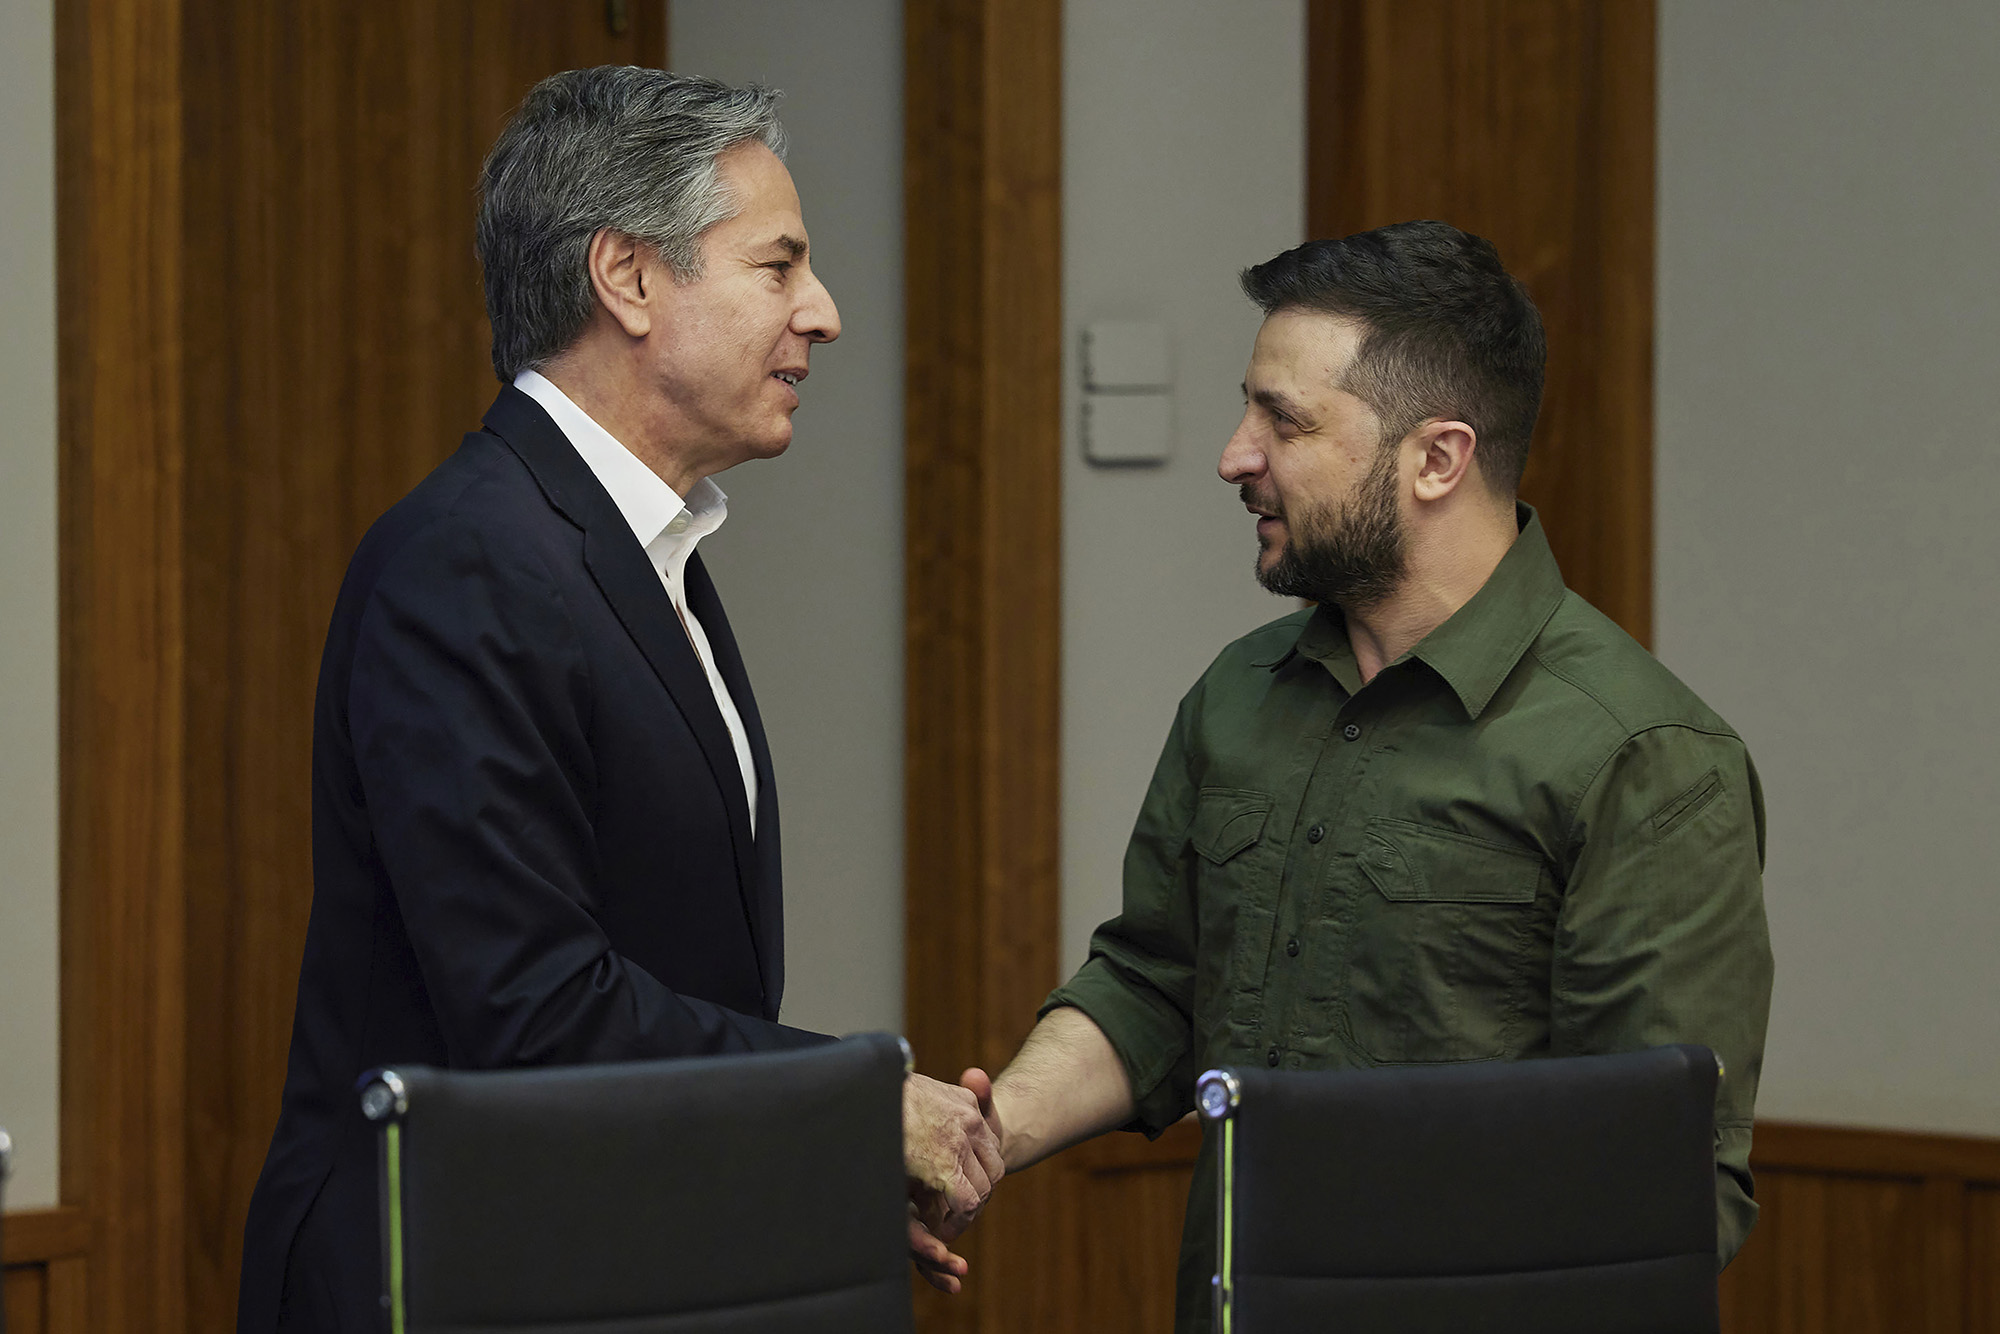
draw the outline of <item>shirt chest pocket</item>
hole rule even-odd
[[[1270,793],[1246,789],[1202,788],[1188,833],[1198,932],[1193,1014],[1196,1039],[1206,1055],[1219,1036],[1230,1008],[1227,988],[1244,976],[1235,961],[1239,946],[1245,939],[1258,939],[1258,922],[1267,938],[1278,877],[1269,870],[1265,830],[1274,802]]]
[[[1552,920],[1553,897],[1543,861],[1532,852],[1410,822],[1378,817],[1366,825],[1354,898],[1353,945],[1346,1009],[1351,1038],[1365,1054],[1380,1062],[1423,1062],[1488,1059],[1520,1054],[1539,1008],[1532,990],[1539,958],[1547,971],[1547,923]]]

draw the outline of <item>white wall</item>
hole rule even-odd
[[[53,11],[47,0],[0,6],[0,241],[0,506],[0,771],[0,1125],[10,1132],[16,1147],[15,1176],[6,1193],[9,1207],[47,1206],[56,1200],[58,1049],[57,933],[56,436]]]
[[[752,463],[718,478],[731,498],[729,524],[702,546],[744,653],[770,739],[780,798],[786,882],[788,978],[784,1020],[821,1031],[900,1030],[903,1010],[902,219],[902,8],[895,0],[672,0],[669,62],[676,71],[776,86],[788,94],[781,108],[816,269],[839,305],[845,329],[836,344],[815,349],[790,449],[777,461]]]
[[[1985,0],[1766,2],[1673,0],[1662,6],[1657,404],[1657,637],[1660,655],[1743,733],[1765,781],[1771,830],[1766,890],[1778,967],[1762,1115],[2000,1135],[2000,819],[2000,709],[1992,682],[2000,652],[2000,464],[1993,391],[2000,346],[2000,8]]]
[[[1154,0],[1068,0],[1064,20],[1065,405],[1063,643],[1063,962],[1065,973],[1084,961],[1090,930],[1119,909],[1123,850],[1179,699],[1226,642],[1297,606],[1265,594],[1254,581],[1255,531],[1215,465],[1241,411],[1241,383],[1260,316],[1237,287],[1237,272],[1304,240],[1304,13],[1302,0],[1161,4]],[[1081,441],[1080,336],[1084,324],[1105,319],[1148,319],[1166,324],[1175,350],[1175,457],[1165,465],[1106,469],[1084,461]]]

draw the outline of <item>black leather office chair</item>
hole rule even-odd
[[[1198,1109],[1219,1141],[1217,1334],[1326,1331],[1357,1334],[1714,1334],[1718,1328],[1713,1129],[1718,1063],[1705,1047],[1678,1046],[1620,1055],[1341,1072],[1280,1072],[1248,1067],[1211,1070],[1197,1082]]]
[[[386,1325],[397,1334],[505,1329],[510,1334],[737,1334],[781,1330],[812,1334],[867,1334],[911,1330],[900,1100],[908,1049],[893,1035],[870,1034],[829,1045],[779,1053],[498,1072],[454,1072],[413,1066],[374,1072],[361,1083],[362,1111],[380,1126]]]

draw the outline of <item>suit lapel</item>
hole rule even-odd
[[[755,840],[758,868],[756,905],[753,920],[761,925],[765,937],[759,947],[768,1017],[775,1020],[784,980],[783,917],[778,802],[767,738],[736,641],[718,594],[698,554],[688,562],[685,579],[689,607],[702,626],[746,732],[758,786],[758,801]]]
[[[592,577],[689,726],[726,805],[740,899],[759,959],[760,981],[774,973],[761,924],[765,917],[757,852],[751,833],[747,798],[734,748],[706,675],[655,569],[618,509],[587,464],[539,405],[515,387],[505,386],[483,421],[522,458],[552,504],[584,532],[583,560]],[[751,735],[761,789],[769,791],[768,761],[760,725]],[[739,694],[718,651],[718,662],[748,728],[754,715],[746,685]],[[726,640],[729,635],[705,573],[700,578]],[[690,595],[690,606],[711,637],[710,620]],[[766,1008],[776,1006],[766,983]],[[735,659],[735,644],[729,639],[729,658]]]

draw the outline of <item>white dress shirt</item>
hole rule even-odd
[[[703,478],[694,485],[684,500],[662,479],[551,382],[531,369],[519,372],[513,384],[543,406],[609,494],[649,558],[682,621],[704,669],[736,753],[754,837],[759,789],[747,735],[738,709],[719,671],[705,631],[686,603],[685,568],[701,538],[717,530],[727,517],[727,496],[711,479]]]

